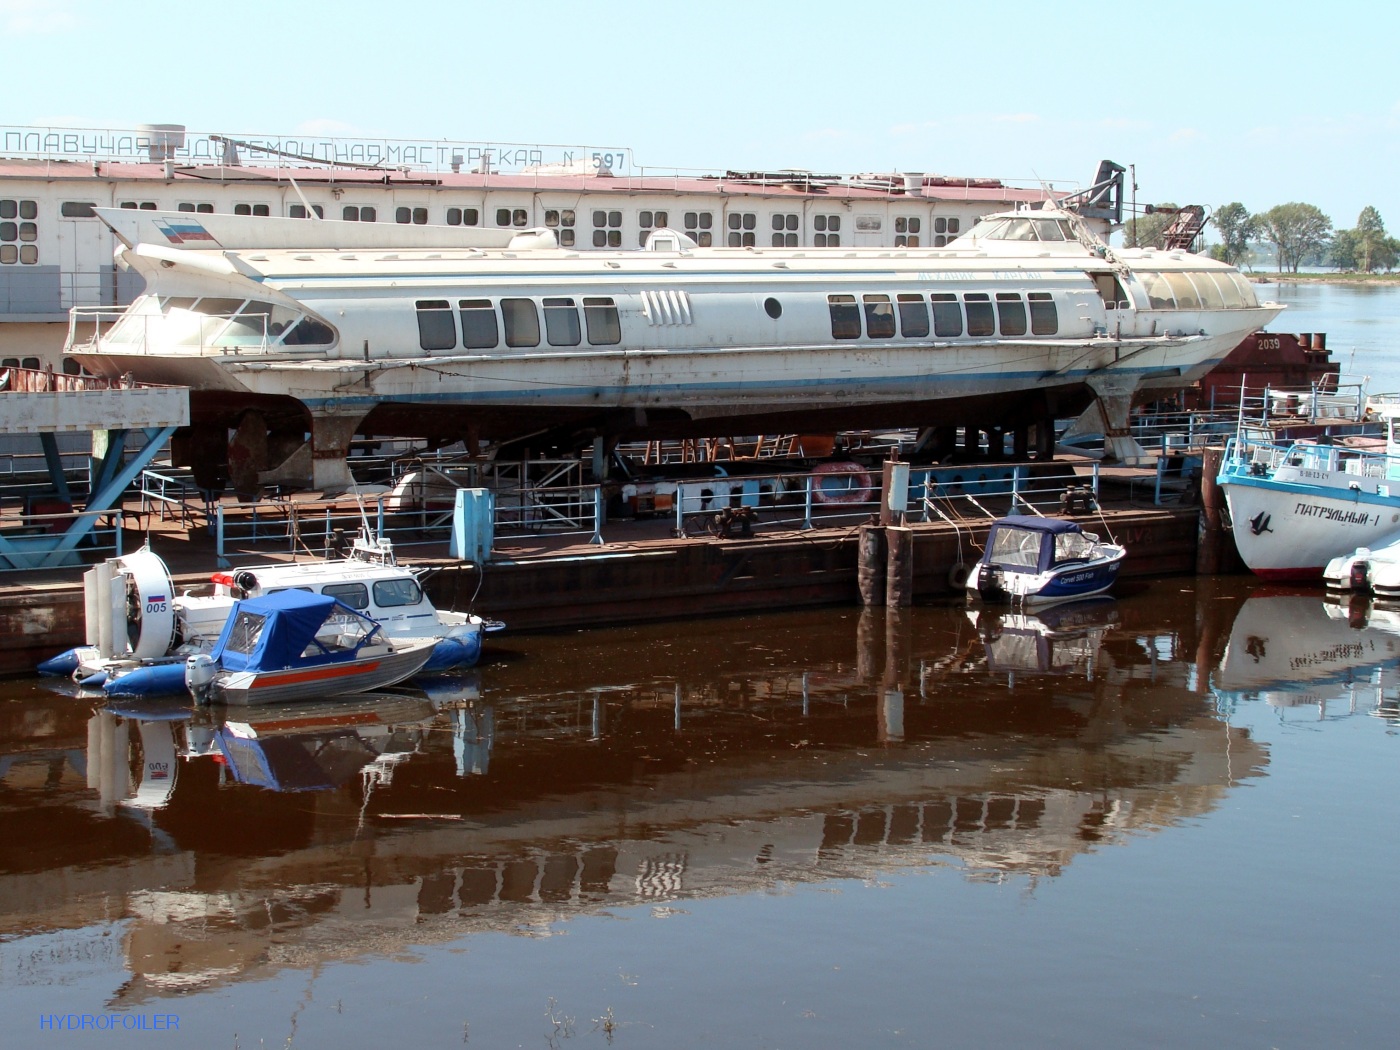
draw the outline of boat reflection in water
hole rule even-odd
[[[1240,780],[1262,775],[1268,756],[1244,730],[1222,721],[1199,665],[1219,640],[1196,627],[1214,621],[1173,590],[1184,611],[1150,598],[1059,611],[1060,618],[969,619],[964,608],[812,612],[514,640],[475,678],[421,693],[231,713],[100,708],[39,693],[0,702],[0,808],[9,830],[0,850],[0,962],[23,981],[43,985],[85,973],[116,1007],[339,959],[386,959],[403,950],[489,931],[538,932],[575,915],[830,880],[875,878],[893,870],[952,865],[973,881],[1056,877],[1080,855],[1199,818]],[[55,933],[71,948],[54,953]]]
[[[1246,600],[1235,617],[1225,652],[1212,682],[1218,697],[1228,705],[1244,700],[1263,700],[1282,715],[1301,714],[1322,719],[1372,713],[1395,718],[1400,687],[1400,617],[1393,611],[1377,609],[1359,595],[1338,603],[1313,594],[1260,594]]]

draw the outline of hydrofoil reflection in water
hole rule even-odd
[[[1058,623],[971,624],[963,608],[815,612],[514,640],[522,659],[496,661],[456,691],[268,711],[157,720],[150,711],[83,710],[67,697],[0,704],[5,810],[17,837],[0,849],[0,877],[6,881],[0,937],[126,924],[122,977],[110,986],[113,1006],[344,958],[374,958],[483,931],[541,931],[574,915],[837,879],[875,879],[896,869],[953,864],[975,879],[1056,877],[1081,854],[1205,814],[1239,779],[1261,775],[1268,758],[1243,730],[1222,724],[1197,664],[1218,644],[1194,625],[1213,622],[1185,596],[1185,610],[1147,599],[1082,609]],[[168,797],[133,823],[116,803],[144,789],[122,778],[143,765],[146,727],[160,721],[177,759]],[[1023,629],[1038,634],[1014,658],[998,642]]]

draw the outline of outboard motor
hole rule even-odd
[[[1369,567],[1369,561],[1362,556],[1358,555],[1352,562],[1349,572],[1349,580],[1350,590],[1354,593],[1362,593],[1370,590]]]
[[[198,704],[205,705],[211,703],[212,684],[217,668],[211,656],[201,653],[188,657],[185,666],[185,685]]]

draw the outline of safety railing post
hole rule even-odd
[[[674,536],[679,537],[684,535],[683,519],[684,513],[685,484],[677,484],[675,492],[674,507],[675,514],[674,529]]]
[[[601,530],[605,508],[602,485],[592,485],[594,531],[589,543],[595,545],[603,545],[604,541],[601,534]]]
[[[220,568],[228,568],[230,564],[225,553],[225,526],[224,507],[221,502],[216,508],[215,526],[217,563]]]
[[[801,530],[813,530],[812,516],[814,475],[807,473],[804,478],[804,519]]]
[[[1095,503],[1099,503],[1100,481],[1100,462],[1096,460],[1092,462],[1092,489]]]
[[[1011,498],[1010,508],[1013,514],[1021,500],[1020,491],[1020,486],[1023,468],[1020,464],[1013,467],[1011,491]]]

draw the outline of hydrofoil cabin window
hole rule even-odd
[[[771,242],[773,247],[799,247],[799,236],[797,232],[799,225],[799,216],[795,214],[774,214],[771,219],[773,232]]]
[[[498,208],[496,212],[496,226],[501,227],[524,227],[528,225],[529,214],[527,209],[521,208]]]
[[[416,307],[421,349],[428,351],[452,349],[457,346],[457,335],[455,322],[448,301],[444,300],[416,301]]]
[[[308,213],[306,207],[301,204],[293,204],[289,206],[289,217],[301,219],[308,219]],[[317,218],[324,218],[324,210],[322,206],[318,204],[312,205],[312,209]]]
[[[992,304],[988,293],[965,293],[964,298],[967,317],[967,335],[978,337],[991,336],[995,334],[995,323]]]
[[[1044,219],[1037,219],[1033,221],[1039,241],[1064,241],[1071,238],[1067,238],[1060,222],[1056,220]]]
[[[1019,293],[1011,292],[998,292],[995,297],[1001,336],[1024,336],[1027,331],[1027,316],[1024,304]]]
[[[956,217],[944,217],[940,216],[934,218],[933,223],[934,236],[933,247],[945,247],[950,241],[957,238],[960,228],[960,220]]]
[[[293,310],[264,301],[250,300],[242,305],[215,342],[219,346],[262,346],[274,343],[298,316]]]
[[[234,207],[234,214],[245,216],[261,216],[265,217],[270,216],[270,207],[266,204],[236,203]],[[140,207],[145,208],[147,204],[143,203]],[[154,209],[154,204],[152,203],[150,208]]]
[[[1178,272],[1167,272],[1162,275],[1173,290],[1177,308],[1195,310],[1201,308],[1201,300],[1194,286],[1186,274]]]
[[[813,243],[817,247],[840,247],[840,233],[841,217],[837,215],[814,215],[813,220],[813,227],[815,231]]]
[[[123,209],[136,210],[157,210],[157,204],[153,201],[143,201],[139,202],[131,200],[120,202],[119,207]],[[249,214],[245,211],[241,212],[237,210],[240,207],[247,208],[247,205],[237,205],[235,208],[235,214]]]
[[[746,213],[737,212],[728,214],[726,222],[729,232],[727,236],[727,246],[732,247],[751,247],[756,245],[755,233],[756,227],[756,213]]]
[[[895,317],[888,295],[866,294],[863,298],[867,334],[869,338],[892,338],[895,334]]]
[[[921,295],[902,293],[897,295],[900,331],[904,338],[922,338],[929,336],[930,326],[928,308]]]
[[[480,222],[480,214],[478,208],[450,207],[446,209],[446,224],[452,226],[478,226]]]
[[[917,217],[895,217],[895,247],[920,247],[921,218]]]
[[[1119,304],[1125,307],[1130,304],[1130,300],[1123,288],[1116,275],[1109,273],[1097,273],[1089,275],[1095,284],[1097,290],[1108,309],[1119,308]]]
[[[540,342],[540,329],[537,309],[533,300],[525,298],[505,298],[500,301],[504,324],[506,345],[510,347],[537,347]]]
[[[713,212],[686,212],[683,219],[685,231],[701,247],[712,247]]]
[[[342,221],[376,222],[377,218],[376,208],[369,206],[358,206],[350,205],[344,207],[342,211]]]
[[[1137,275],[1147,294],[1150,309],[1157,310],[1169,310],[1175,308],[1175,302],[1171,288],[1160,273],[1152,272],[1139,272]]]
[[[1240,309],[1244,307],[1245,303],[1230,273],[1217,272],[1210,275],[1220,291],[1224,309]]]
[[[463,346],[468,349],[486,349],[495,348],[499,342],[499,332],[496,314],[491,299],[468,299],[459,301],[459,313],[462,331]]]
[[[621,342],[619,313],[614,301],[611,297],[586,297],[582,300],[589,343],[593,345],[615,345]]]
[[[312,317],[304,317],[286,332],[282,340],[283,345],[291,346],[298,345],[315,346],[332,344],[335,340],[335,332],[326,324]]]
[[[860,312],[854,295],[844,294],[830,294],[828,299],[833,339],[858,339],[861,334]]]
[[[1028,292],[1031,329],[1032,335],[1043,336],[1052,336],[1058,334],[1058,324],[1057,311],[1051,293],[1045,292]]]
[[[935,335],[940,338],[960,337],[963,333],[963,320],[961,307],[956,295],[952,293],[933,293],[930,297],[933,306]]]
[[[428,221],[428,209],[424,207],[416,207],[402,206],[395,209],[395,221],[399,224],[410,224],[425,225]]]
[[[1226,275],[1233,281],[1240,292],[1245,307],[1252,309],[1258,308],[1259,303],[1252,285],[1243,275],[1237,272],[1231,272]]]
[[[578,346],[581,341],[581,331],[575,301],[571,298],[543,298],[543,306],[547,343],[552,346]]]
[[[607,211],[601,210],[594,210],[592,214],[593,226],[593,247],[621,247],[621,235],[622,216],[620,210]]]
[[[181,202],[177,204],[177,210],[181,212],[211,214],[215,211],[212,203],[200,202],[196,203],[188,202]]]
[[[60,216],[67,218],[86,218],[95,217],[95,204],[91,202],[69,202],[61,202],[60,209]]]
[[[1225,308],[1224,298],[1220,289],[1209,273],[1197,272],[1190,275],[1200,297],[1204,309],[1211,310],[1220,310]]]

